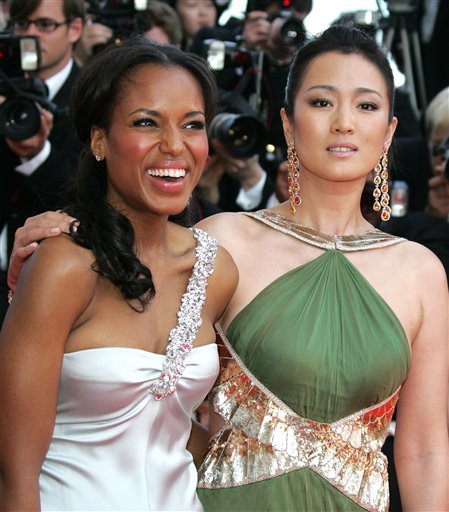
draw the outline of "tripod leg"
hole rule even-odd
[[[421,109],[424,113],[427,107],[427,100],[426,89],[423,70],[422,63],[421,51],[419,37],[417,31],[412,31],[412,39],[415,61],[416,76],[417,78],[420,96],[420,101]]]
[[[400,32],[401,36],[401,40],[403,48],[404,66],[405,68],[406,84],[410,97],[411,105],[413,109],[417,119],[421,118],[417,100],[415,82],[413,72],[411,54],[410,46],[407,31],[405,27],[402,27]]]

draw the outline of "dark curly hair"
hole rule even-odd
[[[107,162],[96,162],[90,150],[91,129],[94,125],[107,131],[110,125],[114,108],[121,92],[128,86],[128,76],[139,66],[150,64],[167,67],[178,67],[188,71],[200,86],[204,98],[206,123],[213,117],[217,100],[217,91],[215,79],[206,62],[200,57],[182,51],[173,46],[163,45],[148,41],[141,35],[124,40],[120,44],[108,46],[85,65],[73,89],[71,101],[71,114],[78,136],[84,147],[80,157],[76,182],[71,193],[71,203],[65,210],[80,221],[76,230],[71,226],[71,236],[76,243],[91,250],[95,257],[94,270],[117,286],[123,296],[130,306],[137,311],[143,311],[156,293],[150,269],[141,262],[135,252],[135,236],[133,228],[127,217],[106,201],[107,183]],[[135,298],[141,303],[139,309],[132,305]],[[182,223],[179,216],[169,218],[175,222]]]

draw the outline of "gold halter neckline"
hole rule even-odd
[[[256,212],[244,212],[245,215],[254,218],[278,231],[296,238],[308,244],[316,246],[325,250],[336,250],[345,252],[374,249],[384,247],[405,241],[406,239],[385,233],[378,229],[374,228],[360,235],[333,235],[325,233],[303,225],[294,223],[282,215],[269,210],[260,210]]]

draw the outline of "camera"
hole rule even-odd
[[[10,34],[0,34],[0,95],[6,99],[0,104],[0,134],[7,138],[15,140],[24,140],[34,135],[40,129],[40,107],[43,107],[53,113],[57,113],[57,106],[48,100],[48,90],[44,82],[38,78],[26,78],[24,73],[37,71],[39,63],[39,49],[37,37],[14,36]]]
[[[210,139],[215,138],[222,144],[233,157],[238,158],[249,158],[261,152],[265,148],[267,133],[266,127],[252,109],[244,98],[234,91],[222,93],[220,97],[221,109],[212,120],[209,126],[208,135]]]
[[[112,42],[117,38],[125,37],[140,29],[140,21],[138,17],[138,13],[147,9],[150,0],[88,0],[89,7],[86,11],[94,17],[94,22],[104,25],[112,29],[113,33]],[[102,48],[95,48],[94,53],[95,53]]]
[[[279,44],[299,48],[306,42],[306,31],[302,20],[290,9],[280,9],[278,12],[274,13],[268,17],[268,20],[272,22],[277,18],[281,18],[282,22],[276,35],[276,39]]]
[[[242,48],[235,42],[231,41],[224,41],[216,39],[205,39],[202,44],[202,55],[208,63],[210,67],[213,71],[220,71],[224,69],[239,67],[248,68],[253,64],[253,57],[250,51]]]
[[[449,138],[447,138],[443,143],[435,145],[432,148],[432,155],[435,156],[442,156],[443,160],[445,163],[444,175],[447,180],[449,180]]]
[[[15,36],[9,33],[0,33],[0,70],[7,75],[11,77],[18,76],[23,76],[25,72],[31,72],[35,71],[39,68],[40,60],[40,56],[38,39],[33,36]]]

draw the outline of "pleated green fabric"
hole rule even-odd
[[[396,315],[377,292],[341,251],[329,250],[314,260],[285,274],[273,282],[237,315],[227,331],[227,337],[250,372],[275,395],[299,415],[320,422],[330,423],[381,402],[394,393],[406,378],[410,363],[410,352],[405,333]],[[199,495],[206,511],[326,511],[363,510],[359,506],[312,470],[304,468],[261,482],[222,489],[198,489]]]

